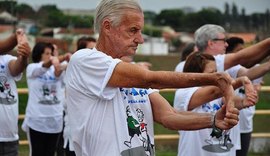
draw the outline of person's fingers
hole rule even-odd
[[[239,120],[239,110],[235,108],[233,109],[232,109],[226,112],[225,122],[226,120],[228,124],[232,124],[233,125],[237,124],[237,123]]]
[[[238,121],[240,120],[233,119],[229,118],[231,119],[227,118],[225,118],[224,120],[226,124],[224,125],[226,125],[228,129],[233,127],[238,124]]]
[[[256,91],[255,91],[251,93],[246,95],[246,99],[244,105],[248,107],[251,106],[255,105],[258,101],[258,95]]]
[[[29,45],[27,44],[19,44],[17,50],[17,54],[23,56],[28,57],[30,55],[31,51],[31,49]]]
[[[51,57],[51,61],[53,66],[55,67],[59,67],[60,65],[59,59],[56,57]]]
[[[226,116],[227,118],[227,114],[229,116],[230,115],[234,115],[234,114],[238,116],[239,114],[239,110],[237,108],[234,108],[230,109],[228,112],[227,110]]]

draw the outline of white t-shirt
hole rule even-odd
[[[120,88],[108,87],[107,84],[116,66],[121,60],[113,58],[95,49],[83,49],[76,52],[71,58],[66,73],[66,87],[68,118],[70,125],[74,148],[76,155],[85,156],[93,155],[112,156],[117,156],[121,155],[126,156],[131,156],[154,155],[154,143],[153,120],[151,105],[148,96],[152,92],[151,89],[129,88]]]
[[[224,130],[221,138],[211,137],[212,128],[208,128],[206,129],[197,130],[191,131],[179,131],[180,137],[178,147],[178,156],[234,156],[236,153],[236,146],[235,142],[237,141],[237,136],[239,132],[235,131],[235,127],[231,129],[228,135],[229,135],[230,140],[225,141],[226,135]],[[191,98],[195,91],[200,88],[196,87],[191,87],[193,88],[179,89],[176,92],[174,102],[174,108],[180,111],[187,111],[188,105]],[[221,98],[208,102],[192,110],[193,112],[206,113],[216,112],[217,110],[221,108],[222,104]],[[226,142],[228,146],[224,146],[224,142]]]
[[[218,55],[214,56],[216,64],[217,72],[224,72],[225,61],[225,57],[226,55],[224,54],[222,55]],[[240,128],[240,124],[238,124],[233,128],[234,130],[236,135],[235,136],[236,140],[235,138],[235,145],[237,150],[240,149],[241,149],[241,143]],[[242,67],[241,65],[238,65],[234,66],[230,68],[225,71],[227,73],[234,79],[236,79],[238,77],[238,73],[239,71]]]
[[[185,63],[185,61],[180,62],[176,67],[175,70],[177,72],[183,72],[184,67]]]
[[[192,88],[194,89],[193,91],[190,87],[189,89],[180,89],[176,91],[174,101],[176,109],[181,110],[187,110],[187,105],[189,104],[190,98],[197,89],[198,88]],[[233,135],[234,141],[234,149],[232,150],[241,149],[240,134],[240,128],[238,123],[231,131],[231,134],[229,135]],[[224,72],[224,69],[225,55],[216,55],[218,56],[214,56],[216,64],[217,70],[217,72]],[[237,76],[238,72],[241,67],[240,65],[237,65],[225,71],[233,78],[237,78]],[[181,72],[181,68],[183,71],[183,67],[185,62],[181,62],[181,63],[177,65],[176,71]],[[181,102],[186,104],[184,105],[182,105],[176,104],[179,98],[180,99],[183,101]],[[201,133],[201,135],[205,135],[205,133]],[[189,92],[190,96],[190,97],[187,96]],[[186,133],[190,133],[188,132],[183,132]],[[180,144],[179,143],[179,147],[180,149]],[[181,138],[183,137],[181,134]],[[190,137],[189,135],[186,136]],[[211,101],[210,103],[212,103]],[[195,108],[194,110],[196,110]],[[189,140],[188,138],[187,140]],[[183,149],[182,147],[181,149]],[[178,150],[180,151],[182,150]],[[183,98],[184,97],[186,98]]]
[[[225,55],[218,55],[214,56],[216,64],[217,70],[217,72],[224,72],[224,71]],[[234,79],[238,78],[237,77],[238,72],[242,67],[241,65],[238,65],[234,66],[226,70],[227,73]]]
[[[68,120],[68,116],[67,105],[65,101],[65,99],[63,103],[64,105],[64,113],[65,111],[64,120],[64,126],[63,135],[64,143],[63,147],[66,149],[67,147],[67,145],[70,151],[74,151],[74,147],[73,145],[71,132],[70,128],[70,124]]]
[[[16,60],[17,58],[13,56],[9,55],[1,55],[0,58],[0,142],[4,142],[15,141],[19,139],[18,132],[18,96],[17,89],[15,81],[17,81],[21,79],[22,75],[22,73],[15,77],[11,76],[8,65],[11,60]]]
[[[23,124],[23,128],[26,132],[29,127],[39,132],[48,133],[58,133],[62,131],[63,127],[63,107],[62,102],[64,97],[62,87],[63,76],[62,74],[58,77],[55,76],[54,73],[55,68],[52,65],[50,68],[46,68],[42,67],[43,62],[38,63],[33,63],[28,65],[26,71],[27,82],[29,91],[29,95],[28,100],[26,111],[26,116]]]

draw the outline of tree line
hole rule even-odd
[[[196,12],[187,12],[183,9],[163,9],[160,13],[156,13],[151,11],[145,11],[145,20],[146,24],[145,33],[149,35],[156,36],[160,36],[161,34],[160,29],[157,28],[157,26],[169,26],[178,31],[193,32],[199,27],[204,24],[211,23],[220,25],[224,27],[227,31],[232,32],[255,32],[265,34],[269,34],[270,20],[270,14],[269,9],[265,10],[265,13],[253,13],[247,16],[245,8],[239,9],[234,3],[230,4],[226,2],[224,5],[224,12],[221,12],[219,9],[211,7],[202,9]],[[19,4],[15,1],[0,1],[0,11],[7,11],[20,19],[23,18],[28,18],[32,19],[37,22],[40,26],[49,27],[63,27],[86,28],[93,27],[93,15],[84,15],[80,16],[70,15],[66,15],[55,5],[42,5],[39,9],[35,10],[27,4]]]

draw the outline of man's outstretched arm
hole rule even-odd
[[[238,116],[239,112],[236,108],[229,110],[231,111],[226,111],[226,110],[225,106],[217,112],[215,122],[214,124],[213,121],[213,115],[209,113],[198,113],[187,111],[180,111],[182,112],[177,111],[172,107],[170,105],[159,93],[153,93],[149,95],[149,96],[151,103],[154,119],[157,122],[161,124],[165,127],[169,129],[176,130],[196,130],[206,128],[210,128],[215,124],[215,126],[221,129],[229,129],[236,125],[238,122]]]
[[[243,49],[236,53],[226,54],[224,68],[227,69],[233,66],[240,64],[248,68],[252,67],[253,66],[261,61],[267,57],[270,53],[270,38],[268,38],[260,42],[249,47]]]
[[[12,35],[5,39],[0,41],[0,52],[1,54],[5,54],[10,51],[17,45],[17,41],[16,34],[12,34]]]

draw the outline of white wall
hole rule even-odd
[[[161,38],[149,38],[141,45],[139,45],[137,52],[137,54],[148,55],[167,55],[168,53],[168,43],[167,43]]]

